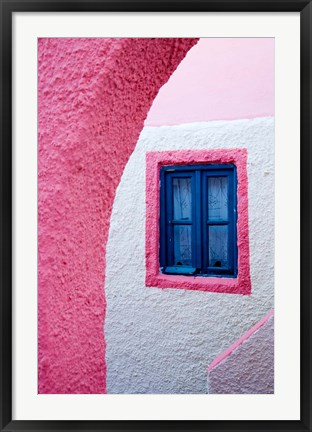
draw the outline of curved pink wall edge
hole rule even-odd
[[[273,316],[274,316],[274,309],[273,309],[269,312],[259,321],[244,334],[236,341],[222,353],[212,361],[208,367],[208,373],[228,357],[242,344],[247,340],[257,331]]]
[[[125,165],[135,146],[149,108],[159,89],[163,85],[197,39],[97,39],[46,38],[38,41],[38,96],[39,104],[38,137],[39,146],[38,163],[38,387],[39,393],[105,393],[105,363],[104,319],[105,313],[104,281],[105,277],[105,251],[114,196]]]
[[[146,156],[146,286],[151,287],[184,289],[247,295],[251,294],[248,215],[248,189],[247,166],[247,149],[237,148],[233,149],[203,150],[191,150],[148,152]],[[238,278],[224,278],[177,276],[161,274],[159,263],[159,229],[160,195],[159,184],[161,166],[172,165],[196,164],[197,163],[234,163],[237,169],[237,212],[238,216],[237,223],[238,269]]]

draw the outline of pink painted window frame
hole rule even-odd
[[[237,149],[197,150],[163,151],[146,153],[146,287],[170,288],[247,295],[251,294],[248,212],[248,187],[247,164],[247,148]],[[160,170],[162,166],[171,165],[212,164],[225,164],[230,163],[235,165],[237,170],[237,235],[238,257],[238,276],[233,278],[169,275],[160,273],[159,256],[159,233],[160,199]]]

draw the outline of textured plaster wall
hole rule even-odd
[[[208,393],[227,394],[243,393],[254,394],[259,394],[274,393],[274,317],[272,316],[262,326],[235,349],[229,356],[225,357],[223,361],[210,370],[208,374]]]
[[[134,151],[127,164],[117,191],[112,214],[107,246],[105,290],[107,302],[105,326],[107,374],[107,393],[207,393],[207,368],[209,363],[273,308],[274,248],[274,118],[259,118],[251,120],[223,121],[186,124],[177,126],[144,127]],[[250,296],[146,287],[145,282],[145,162],[146,152],[197,149],[248,148],[248,175],[250,266],[252,292]]]
[[[103,330],[105,311],[104,283],[105,251],[112,205],[116,189],[125,165],[136,143],[149,108],[159,89],[166,81],[190,48],[196,43],[197,39],[94,39],[49,38],[38,40],[38,86],[39,108],[38,141],[39,145],[38,162],[38,330],[39,393],[105,393],[105,344]]]
[[[201,38],[197,45],[186,56],[168,82],[160,91],[152,106],[145,123],[146,126],[170,125],[193,122],[216,120],[223,120],[274,116],[274,38]]]

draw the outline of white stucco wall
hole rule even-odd
[[[274,244],[274,118],[260,118],[250,120],[221,121],[157,127],[144,127],[136,147],[125,169],[115,197],[107,246],[105,291],[107,304],[105,327],[107,373],[107,393],[207,393],[207,365],[218,355],[273,308]],[[146,151],[192,149],[219,149],[241,147],[248,148],[249,210],[249,229],[252,294],[248,296],[169,289],[149,288],[145,287],[145,155]]]

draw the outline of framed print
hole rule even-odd
[[[310,149],[311,1],[231,2],[178,3],[108,2],[5,2],[1,2],[2,42],[2,202],[1,430],[39,429],[64,430],[183,428],[217,430],[310,430]]]

